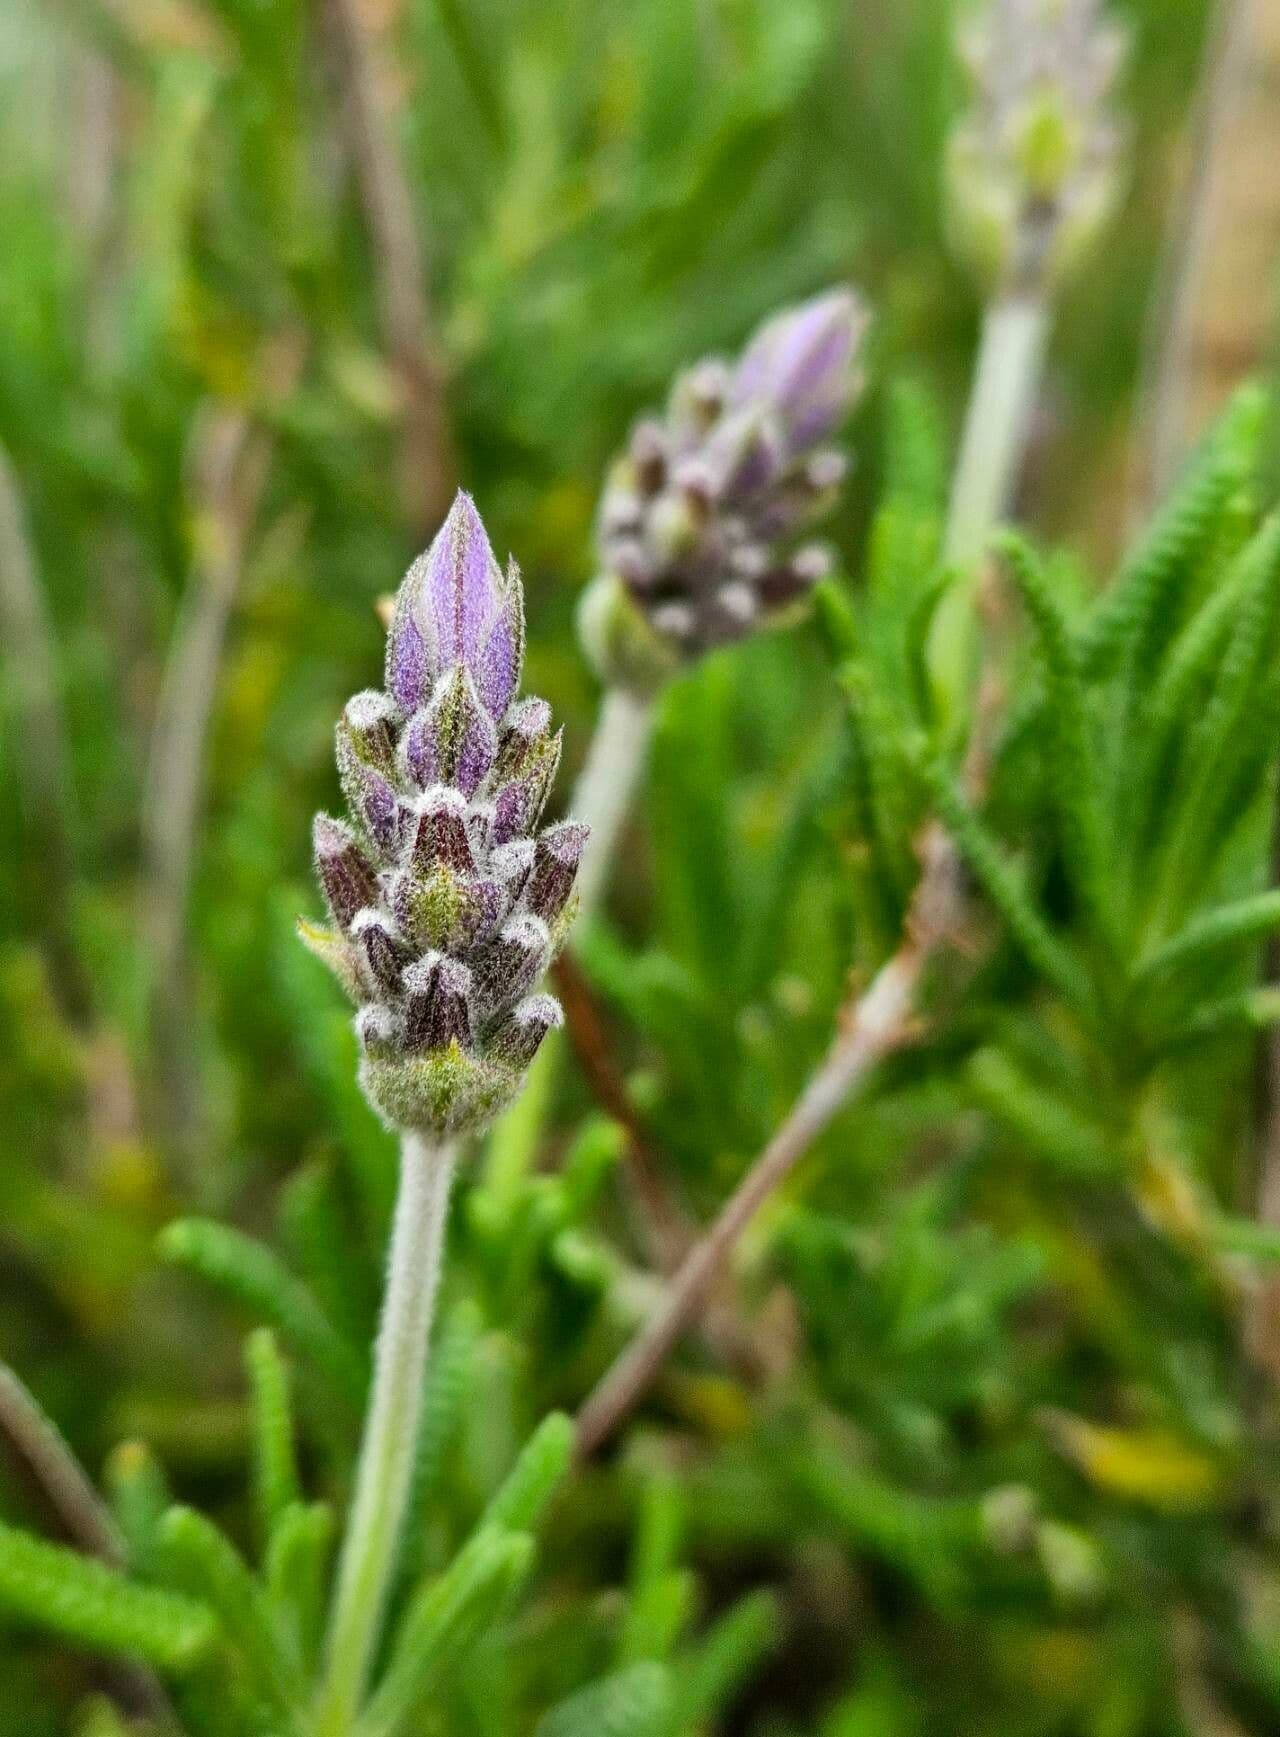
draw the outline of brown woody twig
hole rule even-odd
[[[438,343],[431,316],[426,259],[413,194],[398,151],[392,70],[385,62],[382,43],[369,27],[357,0],[327,0],[342,87],[342,104],[373,254],[379,312],[386,347],[401,384],[404,402],[403,494],[407,513],[416,531],[432,529],[447,508],[455,470]]]

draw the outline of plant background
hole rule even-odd
[[[71,852],[24,798],[23,761],[41,753],[19,704],[22,656],[7,659],[0,779],[0,1345],[95,1470],[122,1439],[149,1442],[181,1495],[246,1529],[244,1314],[156,1254],[156,1234],[180,1212],[223,1215],[286,1250],[357,1345],[371,1328],[394,1153],[353,1086],[353,1042],[334,991],[292,939],[294,913],[317,908],[307,866],[310,814],[333,804],[332,721],[381,666],[376,609],[433,527],[403,460],[416,382],[387,341],[332,8],[297,0],[13,0],[0,22],[0,439],[47,616],[68,749],[61,787]],[[460,1664],[442,1730],[524,1732],[551,1701],[622,1663],[683,1653],[735,1608],[719,1688],[688,1729],[881,1737],[944,1732],[1139,1737],[1276,1729],[1280,1660],[1265,1522],[1277,1485],[1234,1315],[1198,1262],[1154,1235],[1122,1193],[1088,1197],[960,1087],[949,1055],[930,1050],[841,1120],[743,1250],[755,1369],[692,1346],[611,1457],[560,1497],[534,1593],[497,1650]],[[847,277],[873,302],[869,389],[849,434],[859,468],[833,536],[852,590],[863,584],[876,501],[913,457],[936,494],[964,402],[980,307],[946,245],[938,163],[959,95],[948,3],[809,0],[365,0],[422,249],[458,473],[526,574],[530,686],[564,719],[570,768],[586,749],[597,694],[572,632],[601,472],[632,419],[694,355],[735,344],[776,303]],[[878,956],[855,894],[864,848],[839,755],[845,707],[818,632],[804,626],[710,661],[665,699],[646,794],[587,960],[614,1051],[669,1185],[695,1220],[710,1215],[824,1049],[849,962]],[[455,1213],[445,1300],[469,1379],[443,1451],[421,1548],[443,1557],[543,1411],[579,1402],[644,1294],[644,1215],[586,1083],[572,1069],[533,1148],[515,1127],[469,1171]],[[1074,551],[1086,586],[1109,572],[1129,522],[1149,315],[1201,60],[1206,9],[1198,0],[1133,0],[1131,175],[1121,217],[1060,313],[1022,501],[1023,518]],[[183,633],[226,617],[194,799],[192,881],[170,952],[154,924],[170,906],[144,828],[166,657]],[[1189,1116],[1196,1176],[1236,1211],[1248,1204],[1256,1039],[1246,1032],[1215,1048]],[[0,1633],[0,1733],[92,1730],[96,1667],[14,1625]],[[321,1487],[339,1476],[352,1431],[303,1377],[308,1472]],[[16,1466],[4,1466],[0,1513],[56,1530]],[[1030,1491],[1041,1515],[1030,1552],[998,1547]],[[1228,379],[1258,364],[1262,310]],[[899,438],[935,424],[938,453]]]

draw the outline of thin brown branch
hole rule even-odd
[[[626,1089],[599,1006],[586,975],[572,955],[563,955],[551,969],[557,993],[564,1007],[567,1035],[595,1097],[626,1133],[624,1177],[641,1223],[644,1252],[659,1274],[675,1275],[697,1241],[698,1227],[668,1187],[660,1159]],[[746,1318],[728,1272],[723,1272],[703,1316],[702,1335],[711,1350],[745,1378],[757,1379],[785,1364],[789,1356],[789,1335]],[[652,1283],[660,1288],[661,1279],[654,1275]]]
[[[114,1520],[64,1438],[10,1366],[0,1363],[0,1429],[44,1496],[68,1539],[85,1551],[113,1565],[124,1566],[126,1548]]]
[[[671,1270],[687,1252],[696,1238],[696,1228],[670,1191],[614,1058],[613,1047],[593,991],[582,969],[571,954],[563,954],[551,970],[557,993],[564,1009],[567,1034],[588,1083],[602,1108],[626,1133],[626,1176],[645,1218],[651,1245],[647,1252],[660,1268]]]
[[[448,506],[455,470],[451,433],[447,416],[444,374],[429,301],[427,262],[413,194],[396,141],[396,97],[393,74],[381,41],[368,24],[358,0],[327,0],[342,83],[342,104],[371,244],[383,340],[402,387],[405,424],[402,488],[406,511],[416,531],[432,530]]]
[[[90,1002],[88,982],[73,939],[72,910],[75,877],[68,761],[52,631],[29,537],[21,488],[8,453],[0,446],[0,633],[10,724],[9,745],[18,776],[31,831],[30,884],[40,890],[41,921],[55,986],[66,1015],[77,1025],[87,1024]]]
[[[746,1226],[884,1059],[913,1040],[918,1029],[915,1014],[917,986],[934,949],[953,933],[959,916],[959,866],[951,843],[938,825],[930,824],[921,843],[922,873],[908,916],[904,943],[876,975],[868,989],[845,1010],[840,1028],[827,1055],[787,1117],[672,1280],[661,1305],[603,1377],[582,1408],[577,1419],[577,1450],[584,1457],[600,1446],[647,1391],[678,1338],[703,1307]]]
[[[916,992],[936,952],[957,939],[965,913],[963,866],[953,843],[938,821],[927,824],[919,844],[921,873],[905,919],[902,943],[863,993],[844,1007],[833,1044],[786,1118],[669,1283],[663,1301],[588,1396],[577,1418],[577,1452],[584,1458],[605,1442],[648,1390],[679,1337],[706,1306],[740,1236],[764,1202],[774,1194],[841,1110],[855,1097],[882,1061],[913,1042],[921,1032]],[[990,563],[983,564],[975,603],[985,626],[985,647],[963,771],[965,792],[975,801],[985,791],[1004,693],[994,650],[1002,637],[1001,596]]]
[[[126,1544],[113,1518],[64,1437],[11,1367],[0,1361],[0,1432],[44,1499],[66,1538],[80,1549],[118,1569],[126,1566]],[[166,1728],[172,1729],[168,1700],[160,1681],[143,1667],[115,1665],[112,1669],[113,1683],[121,1699],[137,1711],[168,1719]]]

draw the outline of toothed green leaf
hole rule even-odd
[[[217,1624],[208,1605],[172,1592],[136,1585],[105,1565],[62,1547],[41,1541],[11,1527],[0,1525],[0,1605],[13,1615],[53,1631],[92,1650],[137,1656],[161,1670],[179,1672],[191,1668],[214,1642]]]
[[[246,1344],[246,1359],[253,1399],[254,1433],[253,1472],[255,1501],[263,1540],[269,1538],[279,1513],[299,1498],[299,1482],[296,1461],[288,1373],[271,1330],[261,1329],[251,1334]]]
[[[358,1409],[363,1400],[367,1378],[362,1360],[331,1326],[311,1293],[268,1247],[237,1231],[209,1220],[187,1219],[171,1223],[157,1240],[161,1257],[198,1275],[222,1289],[249,1311],[262,1317],[318,1371],[345,1400]]]

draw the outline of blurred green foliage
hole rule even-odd
[[[739,1251],[731,1332],[694,1335],[620,1444],[545,1503],[504,1483],[541,1418],[576,1406],[653,1296],[652,1246],[621,1136],[569,1069],[534,1149],[510,1126],[462,1178],[404,1563],[397,1677],[369,1730],[408,1708],[423,1733],[651,1737],[712,1730],[766,1737],[1159,1737],[1274,1730],[1280,1718],[1273,1440],[1241,1331],[1244,1255],[1277,1254],[1247,1216],[1256,1031],[1276,1010],[1259,989],[1278,702],[1275,530],[1260,525],[1257,418],[1246,400],[1155,537],[1118,563],[1110,530],[1174,148],[1197,73],[1204,5],[1134,0],[1130,193],[1100,258],[1060,313],[1028,494],[1037,536],[1066,550],[1011,554],[1015,680],[983,816],[968,815],[934,753],[921,661],[941,513],[979,311],[943,240],[938,163],[957,97],[950,4],[754,0],[394,0],[364,8],[383,33],[387,100],[419,227],[461,476],[527,574],[530,686],[550,699],[580,760],[597,699],[571,631],[600,474],[631,419],[693,355],[734,344],[776,302],[847,276],[875,305],[871,390],[850,436],[861,469],[838,527],[843,609],[705,663],[664,698],[643,803],[608,914],[581,944],[630,1092],[680,1211],[705,1222],[786,1110],[825,1046],[844,991],[892,951],[915,873],[914,830],[938,803],[965,849],[984,917],[971,955],[949,955],[926,1040],[892,1062]],[[66,884],[22,772],[28,723],[8,669],[0,777],[1,1348],[107,1485],[139,1589],[68,1580],[64,1634],[169,1663],[201,1652],[206,1604],[241,1629],[264,1678],[315,1648],[316,1599],[353,1451],[394,1177],[394,1146],[358,1095],[347,1012],[291,932],[308,887],[309,816],[334,801],[332,721],[381,666],[376,598],[394,587],[426,532],[400,485],[407,377],[388,344],[331,9],[299,0],[17,0],[0,21],[0,432],[56,651],[71,865]],[[118,1733],[103,1669],[24,1624],[60,1568],[7,1528],[58,1528],[19,1468],[2,1483],[0,1734]],[[215,669],[177,971],[156,983],[151,918],[165,896],[143,825],[167,658],[220,595],[228,618]],[[252,1730],[254,1694],[215,1651],[184,1688],[198,1729]],[[67,934],[89,989],[83,1005],[58,966]]]

